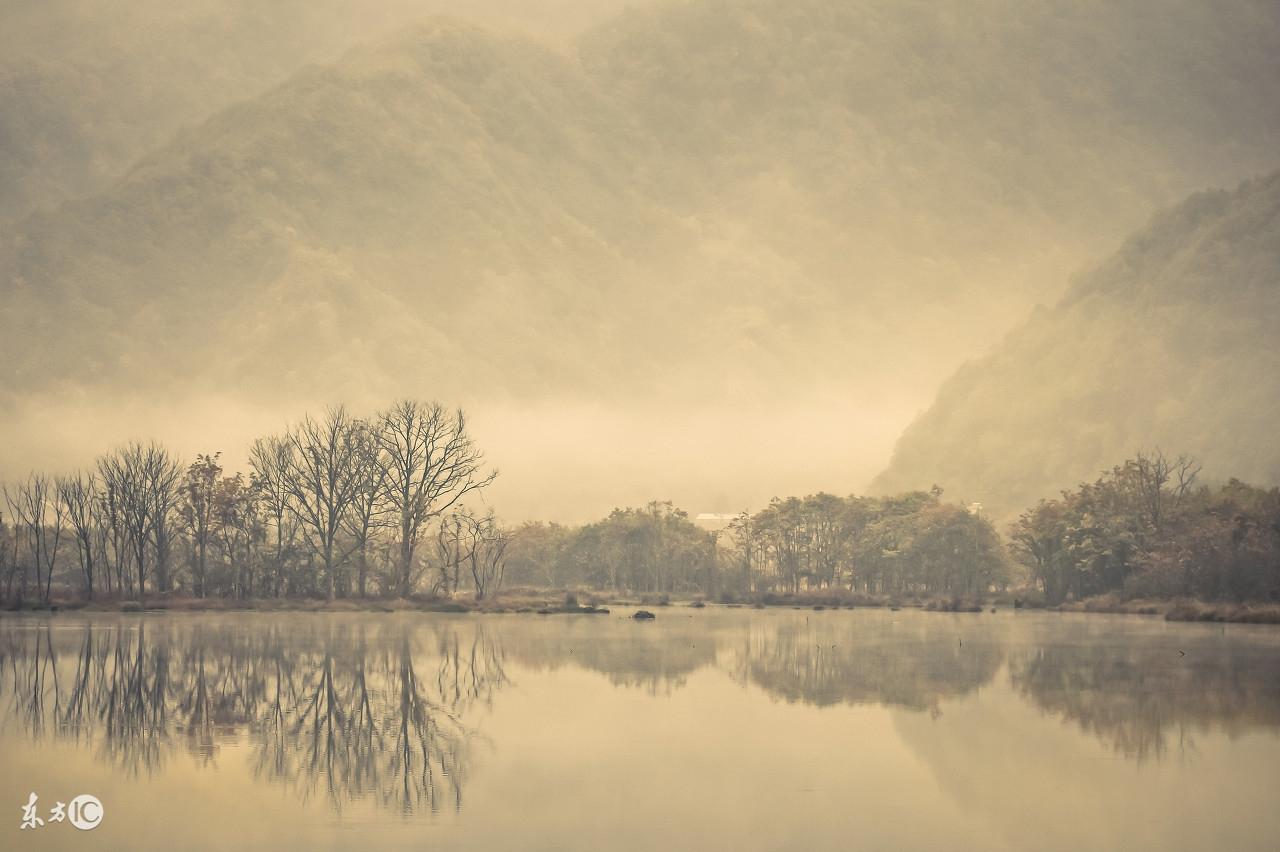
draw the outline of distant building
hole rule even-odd
[[[728,527],[727,526],[741,515],[737,513],[700,513],[693,517],[693,522],[701,528],[711,532],[717,532]]]

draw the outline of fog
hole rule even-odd
[[[511,521],[534,519],[581,524],[617,506],[642,505],[654,499],[669,499],[693,512],[735,513],[765,505],[773,496],[817,490],[852,491],[872,477],[896,440],[904,412],[864,411],[838,400],[813,399],[783,415],[764,409],[740,407],[732,411],[696,409],[663,414],[642,408],[553,399],[535,405],[480,401],[466,407],[474,434],[500,476],[481,499]],[[166,405],[142,403],[112,409],[109,402],[82,396],[73,404],[20,407],[9,424],[12,476],[26,475],[26,466],[40,470],[88,468],[102,452],[128,442],[160,435],[183,458],[220,450],[228,470],[246,470],[247,448],[255,438],[279,432],[302,417],[302,409],[248,404],[234,397],[203,395]],[[803,447],[784,438],[802,432],[808,436]]]
[[[109,818],[65,849],[133,837],[131,848],[164,850],[175,845],[272,849],[301,842],[336,848],[406,848],[435,843],[506,849],[553,837],[567,849],[679,847],[694,835],[720,838],[741,849],[846,848],[852,835],[894,849],[1026,849],[1127,849],[1157,843],[1160,849],[1266,849],[1280,822],[1267,796],[1280,746],[1274,633],[1212,626],[1049,614],[948,617],[932,613],[708,611],[640,627],[625,619],[400,617],[384,614],[199,614],[134,622],[115,614],[60,615],[55,626],[9,620],[0,626],[1,742],[11,771],[0,777],[0,796],[22,803],[31,792],[82,785],[102,796]],[[63,840],[70,827],[45,825],[43,838]],[[158,795],[182,801],[181,807],[155,808]],[[956,644],[957,618],[965,627],[965,646]],[[766,795],[778,808],[751,807]],[[1175,642],[1194,663],[1169,652]]]
[[[476,440],[500,475],[482,499],[505,520],[587,521],[617,507],[668,498],[693,513],[759,510],[774,496],[929,488],[1013,511],[1156,443],[1209,458],[1213,477],[1276,481],[1280,458],[1251,436],[1221,447],[1217,435],[1258,435],[1276,407],[1274,375],[1275,180],[1147,225],[1196,190],[1229,188],[1280,166],[1280,17],[1271,2],[1098,5],[1065,10],[1001,0],[973,4],[755,0],[478,2],[276,3],[188,0],[165,4],[9,3],[0,32],[0,286],[3,290],[0,479],[80,467],[126,440],[158,438],[182,457],[221,451],[227,470],[244,469],[250,442],[338,402],[363,415],[407,396],[463,407]],[[1160,318],[1199,316],[1192,326],[1144,320],[1140,308],[1105,295],[1088,318],[1052,307],[1065,295],[1142,287],[1157,279],[1188,298],[1156,304]],[[1111,371],[1135,327],[1154,362],[1178,365],[1146,396],[1154,368]],[[1176,408],[1179,379],[1195,372],[1196,412]],[[1053,341],[1053,368],[1004,369],[1036,363],[1035,341]],[[1197,260],[1160,247],[1202,246]],[[1183,272],[1213,265],[1225,279]]]

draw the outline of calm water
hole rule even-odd
[[[0,627],[0,849],[321,849],[648,850],[997,849],[1280,849],[1280,628],[1172,624],[1140,618],[1021,613],[968,615],[877,611],[770,611],[669,608],[650,624],[612,616],[280,615],[185,615],[4,617]],[[67,821],[21,831],[22,807],[34,790],[42,819],[53,804],[86,792],[100,799],[106,813],[98,829],[77,832]]]

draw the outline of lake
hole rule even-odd
[[[1280,836],[1280,629],[1266,626],[1182,624],[1140,617],[1021,612],[958,614],[879,610],[761,610],[670,607],[645,624],[618,608],[610,616],[280,613],[2,616],[0,630],[0,849],[462,850],[1276,849]],[[89,831],[50,820],[52,806],[84,794],[101,802],[101,820]],[[31,792],[42,827],[19,828]]]

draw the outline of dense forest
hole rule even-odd
[[[1043,501],[1021,515],[1011,530],[1011,549],[1041,587],[1049,604],[1116,592],[1131,597],[1192,597],[1209,600],[1280,600],[1280,489],[1258,489],[1234,479],[1217,489],[1196,485],[1200,464],[1186,457],[1171,460],[1160,453],[1140,455],[1057,499]]]
[[[757,514],[742,513],[722,530],[712,532],[698,526],[672,504],[655,502],[639,509],[616,509],[606,519],[578,528],[530,523],[516,529],[507,575],[514,582],[557,587],[581,586],[652,593],[721,596],[731,600],[758,594],[840,589],[875,595],[977,595],[1008,586],[1013,576],[999,537],[990,521],[961,507],[942,503],[939,493],[916,492],[883,499],[820,494],[775,500]]]
[[[535,522],[506,526],[485,506],[484,491],[495,479],[460,410],[407,399],[365,418],[337,406],[252,444],[248,473],[226,471],[217,452],[184,463],[159,443],[132,443],[101,456],[92,470],[53,476],[37,473],[4,488],[6,514],[0,515],[0,594],[13,606],[99,598],[145,600],[148,595],[232,598],[464,598],[478,602],[514,587],[739,600],[835,591],[883,602],[937,598],[978,602],[995,592],[1036,588],[1050,606],[1112,592],[1129,596],[1263,602],[1280,599],[1280,490],[1261,490],[1234,480],[1217,489],[1198,484],[1198,462],[1144,453],[1059,499],[1042,501],[1012,524],[1006,541],[980,507],[947,503],[940,488],[885,497],[815,495],[774,500],[756,513],[742,512],[717,529],[701,527],[668,501],[615,510],[602,520],[576,527]]]

